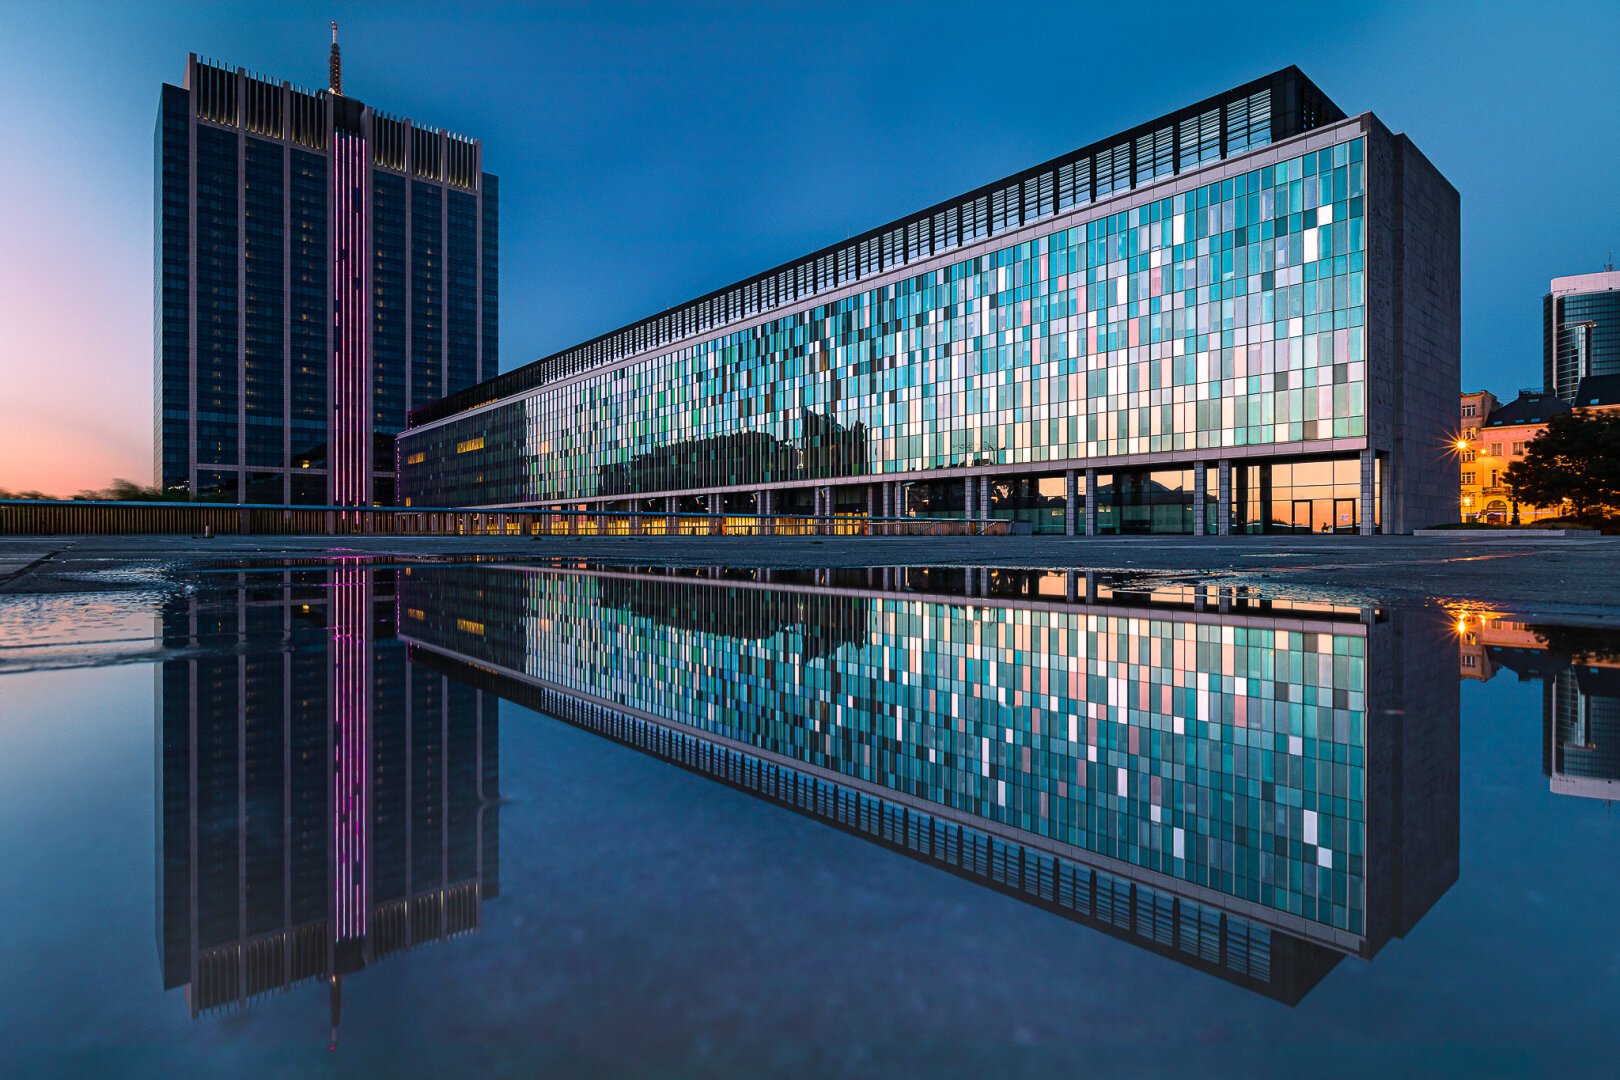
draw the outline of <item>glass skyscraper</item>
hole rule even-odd
[[[482,168],[481,142],[385,114],[334,88],[312,92],[190,56],[182,86],[162,87],[156,134],[154,472],[160,487],[199,498],[242,502],[358,505],[394,503],[394,439],[410,410],[496,373],[498,344],[498,185]],[[341,82],[334,45],[333,79]]]
[[[1607,270],[1603,272],[1554,278],[1543,300],[1544,389],[1572,404],[1585,404],[1575,399],[1583,378],[1620,374],[1620,271]]]
[[[1458,383],[1458,194],[1404,136],[1390,133],[1371,113],[1350,118],[1291,67],[416,409],[401,442],[401,500],[417,504],[996,516],[1053,532],[1404,531],[1452,517],[1458,472],[1448,450]]]

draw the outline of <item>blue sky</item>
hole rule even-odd
[[[1463,383],[1505,394],[1540,382],[1539,299],[1550,276],[1597,270],[1620,241],[1620,115],[1613,93],[1620,62],[1620,4],[1570,4],[905,4],[37,3],[11,1],[0,40],[0,135],[12,161],[0,182],[0,486],[71,490],[122,475],[145,480],[150,465],[151,135],[160,81],[178,81],[189,50],[310,86],[323,86],[328,18],[342,22],[346,90],[375,106],[484,139],[487,166],[502,177],[502,367],[508,368],[1292,62],[1350,113],[1370,110],[1411,137],[1463,193]],[[48,432],[76,447],[73,460],[39,454]]]

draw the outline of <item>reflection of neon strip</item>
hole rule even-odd
[[[369,367],[366,345],[366,320],[365,271],[369,247],[366,238],[368,188],[364,138],[339,132],[334,137],[333,166],[333,233],[332,270],[335,307],[331,457],[333,502],[340,505],[363,505],[370,502],[369,457],[370,408],[368,391]]]
[[[366,935],[368,919],[369,848],[368,844],[371,705],[370,641],[371,591],[368,570],[356,562],[344,560],[334,572],[332,604],[333,719],[335,756],[333,774],[334,914],[337,940],[356,939]]]

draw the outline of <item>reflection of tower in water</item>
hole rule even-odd
[[[1512,670],[1519,679],[1542,682],[1542,770],[1554,794],[1610,800],[1620,797],[1620,635],[1608,630],[1541,626],[1489,611],[1461,611],[1455,615],[1464,678],[1491,679],[1503,667]]]
[[[1620,665],[1574,663],[1547,680],[1544,686],[1544,747],[1543,768],[1552,792],[1608,800],[1620,799]]]
[[[185,986],[194,1017],[308,980],[327,980],[335,1025],[344,976],[400,951],[478,928],[482,901],[498,893],[498,715],[496,699],[410,663],[394,631],[394,574],[348,560],[332,570],[241,574],[230,587],[170,603],[161,616],[162,639],[173,655],[158,671],[158,935],[165,987]]]

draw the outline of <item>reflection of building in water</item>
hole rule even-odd
[[[1070,572],[940,569],[613,572],[460,567],[402,579],[402,633],[416,656],[500,694],[862,834],[1279,999],[1297,1001],[1347,952],[1369,957],[1416,922],[1457,876],[1457,686],[1431,676],[1450,643],[1443,625],[1423,617],[1269,604],[1200,589],[1117,595],[1094,576]]]
[[[350,563],[335,571],[241,576],[234,590],[204,592],[168,605],[161,618],[164,644],[177,655],[161,665],[158,678],[158,933],[165,988],[185,985],[193,1016],[311,979],[329,980],[335,1025],[342,977],[395,952],[477,928],[483,902],[498,892],[498,708],[494,697],[412,664],[395,634],[393,575]]]
[[[1543,688],[1542,768],[1553,793],[1609,800],[1620,798],[1620,636],[1612,632],[1536,626],[1488,612],[1466,612],[1457,617],[1463,676],[1488,680],[1503,668],[1514,671],[1521,680],[1540,680]]]

